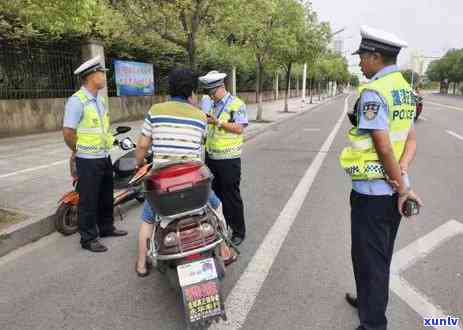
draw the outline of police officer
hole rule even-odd
[[[208,130],[206,146],[206,164],[214,175],[212,187],[222,203],[224,216],[228,225],[233,230],[232,241],[235,245],[241,244],[246,234],[243,203],[240,192],[241,170],[241,155],[244,129],[248,123],[245,103],[225,90],[224,80],[227,74],[216,71],[212,71],[198,79],[201,86],[207,93],[213,102],[213,106],[208,114]]]
[[[109,131],[110,123],[107,100],[98,94],[99,90],[103,89],[106,84],[105,67],[101,64],[102,60],[99,56],[87,61],[75,70],[74,74],[81,78],[83,85],[80,90],[73,94],[66,103],[63,129],[64,141],[72,152],[71,160],[76,162],[78,182],[78,190],[80,197],[78,208],[78,214],[79,230],[81,237],[80,241],[82,248],[95,252],[104,252],[108,249],[98,241],[98,237],[115,236],[125,236],[128,232],[114,228],[113,207],[113,169],[109,152],[114,139]]]
[[[416,136],[413,121],[416,106],[411,87],[405,80],[396,65],[397,56],[406,43],[389,33],[364,26],[361,29],[362,40],[359,48],[354,54],[360,55],[360,66],[363,73],[371,82],[359,87],[359,98],[350,117],[353,126],[348,135],[350,146],[344,148],[340,157],[341,164],[352,180],[352,189],[350,197],[351,211],[351,254],[358,298],[346,293],[346,301],[358,310],[361,325],[356,329],[387,329],[387,320],[385,314],[388,301],[390,265],[396,236],[403,213],[403,205],[407,199],[415,200],[421,206],[421,200],[410,187],[407,172],[416,151]]]

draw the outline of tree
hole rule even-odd
[[[421,81],[421,79],[420,75],[416,72],[412,70],[408,69],[410,70],[406,70],[402,71],[402,74],[404,78],[408,83],[412,85],[412,89],[413,88],[419,85]]]
[[[237,12],[231,19],[231,27],[234,27],[235,31],[233,31],[243,43],[245,47],[249,47],[254,54],[256,62],[256,91],[258,102],[258,108],[256,120],[262,120],[262,115],[263,111],[262,104],[262,89],[265,66],[271,59],[276,39],[280,39],[284,38],[283,31],[282,9],[278,5],[289,1],[277,0],[250,0],[242,4],[241,11],[249,14],[244,16]]]
[[[303,5],[293,1],[293,12],[287,9],[285,11],[285,15],[288,15],[288,21],[292,22],[288,26],[287,37],[283,40],[276,44],[275,59],[284,69],[286,73],[286,87],[284,111],[288,111],[288,102],[291,73],[294,63],[308,63],[310,72],[310,66],[313,65],[317,57],[324,51],[329,40],[330,29],[328,25],[323,23],[319,25],[316,13],[312,10],[310,2]]]
[[[31,22],[27,23],[24,13],[24,6],[25,4],[23,0],[13,0],[9,1],[0,1],[0,40],[7,40],[12,41],[28,39],[32,38],[37,37],[38,33],[33,27]]]
[[[77,38],[95,38],[108,41],[112,38],[118,38],[125,27],[125,20],[115,11],[111,8],[105,0],[51,0],[47,1],[35,0],[27,0],[24,9],[24,15],[26,20],[32,23],[33,26],[45,36],[50,39]]]
[[[358,76],[353,74],[352,74],[350,78],[350,85],[353,87],[358,87],[360,83],[359,80]]]
[[[457,84],[463,81],[463,49],[452,49],[447,52],[443,58],[433,61],[429,66],[427,72],[427,77],[432,81],[439,81],[441,85],[441,92],[448,92],[449,83],[454,83],[453,90],[454,94],[456,91]]]
[[[290,91],[290,82],[293,64],[298,61],[302,61],[306,54],[305,53],[306,48],[304,47],[306,35],[308,32],[306,28],[306,24],[302,5],[292,1],[288,3],[288,8],[284,9],[285,18],[292,23],[287,25],[286,33],[286,38],[282,38],[281,40],[274,40],[274,52],[275,56],[273,58],[277,65],[281,65],[285,72],[286,88],[284,106],[284,111],[288,112],[288,99]]]
[[[262,120],[263,109],[262,104],[262,93],[265,71],[272,72],[277,71],[279,67],[283,66],[286,73],[286,83],[288,87],[293,65],[297,60],[304,62],[313,40],[309,34],[310,22],[307,15],[312,13],[305,9],[301,2],[294,0],[248,0],[241,4],[241,10],[230,17],[227,23],[243,46],[254,54],[256,65],[256,91],[258,102],[257,120]]]
[[[223,7],[230,5],[224,0],[153,0],[149,1],[143,0],[118,0],[117,6],[121,11],[129,13],[128,18],[130,24],[130,28],[137,34],[154,33],[163,39],[186,51],[188,55],[189,65],[193,70],[197,68],[197,59],[198,39],[207,27],[211,28],[220,17],[223,16]]]

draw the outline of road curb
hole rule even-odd
[[[54,223],[54,215],[50,215],[43,218],[35,219],[33,218],[12,226],[1,232],[0,233],[0,257],[1,257],[18,248],[38,240],[43,237],[55,232]]]
[[[9,227],[6,229],[0,232],[0,257],[4,256],[16,249],[38,240],[45,236],[55,232],[54,219],[54,214],[39,218],[32,218]],[[320,107],[344,95],[345,94],[340,94],[340,95],[327,99],[311,108],[297,113],[281,120],[270,123],[258,129],[251,131],[244,137],[245,141],[249,141],[270,129],[287,121],[309,113],[315,109]]]

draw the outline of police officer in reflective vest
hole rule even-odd
[[[208,115],[208,131],[206,145],[206,164],[214,175],[212,188],[223,204],[223,212],[227,223],[233,232],[232,241],[235,245],[241,244],[246,234],[243,203],[240,192],[241,170],[241,155],[244,129],[248,124],[245,102],[227,92],[224,85],[226,74],[215,71],[211,71],[206,75],[199,78],[200,87],[206,91],[214,103]]]
[[[113,209],[113,170],[109,152],[115,139],[109,131],[110,123],[107,100],[98,94],[99,90],[103,89],[106,84],[105,67],[101,64],[102,60],[99,56],[87,61],[75,70],[74,74],[79,75],[83,83],[81,89],[72,95],[66,103],[63,130],[64,139],[66,144],[72,151],[71,162],[76,161],[78,184],[77,188],[80,196],[78,211],[79,230],[81,237],[81,247],[94,252],[103,252],[108,249],[98,241],[98,237],[113,236],[125,236],[128,232],[114,228]]]
[[[413,123],[416,104],[411,87],[405,80],[396,65],[397,56],[406,43],[389,33],[364,26],[361,29],[362,40],[359,48],[354,54],[360,55],[360,66],[364,75],[371,81],[359,88],[359,97],[354,108],[354,112],[348,115],[354,127],[348,132],[349,146],[344,149],[340,157],[341,164],[352,180],[352,189],[350,197],[351,211],[351,253],[357,293],[357,297],[346,293],[346,301],[358,310],[361,325],[356,329],[387,329],[387,320],[385,314],[388,301],[390,267],[394,243],[403,212],[403,206],[406,200],[413,200],[422,205],[421,200],[410,187],[407,170],[416,153],[416,135]]]

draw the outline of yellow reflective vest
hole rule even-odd
[[[217,160],[238,158],[241,156],[243,141],[243,134],[237,134],[228,132],[214,125],[208,125],[208,131],[206,145],[206,149],[208,154],[211,159],[215,159]],[[232,114],[239,111],[239,109],[245,104],[238,98],[231,95],[232,99],[224,108],[219,115],[218,119],[220,123],[227,123],[232,118]]]
[[[359,94],[366,90],[374,91],[383,97],[387,104],[388,110],[388,127],[390,139],[394,152],[395,158],[399,161],[403,153],[410,128],[411,129],[416,109],[416,100],[413,94],[410,86],[405,80],[400,72],[394,72],[364,85],[359,87]],[[340,162],[343,169],[351,176],[352,180],[366,180],[381,179],[385,178],[385,171],[373,144],[370,134],[360,134],[357,127],[353,127],[348,134],[349,146],[345,147],[340,156]],[[362,111],[365,109],[356,109],[356,111]]]
[[[105,111],[101,118],[95,105],[88,97],[83,90],[79,90],[72,96],[77,96],[84,106],[82,119],[77,127],[77,139],[76,148],[78,153],[83,154],[97,154],[104,151],[109,152],[112,146],[114,139],[113,135],[109,132],[110,122],[108,111]],[[107,108],[107,103],[105,98],[103,98],[103,105]]]

